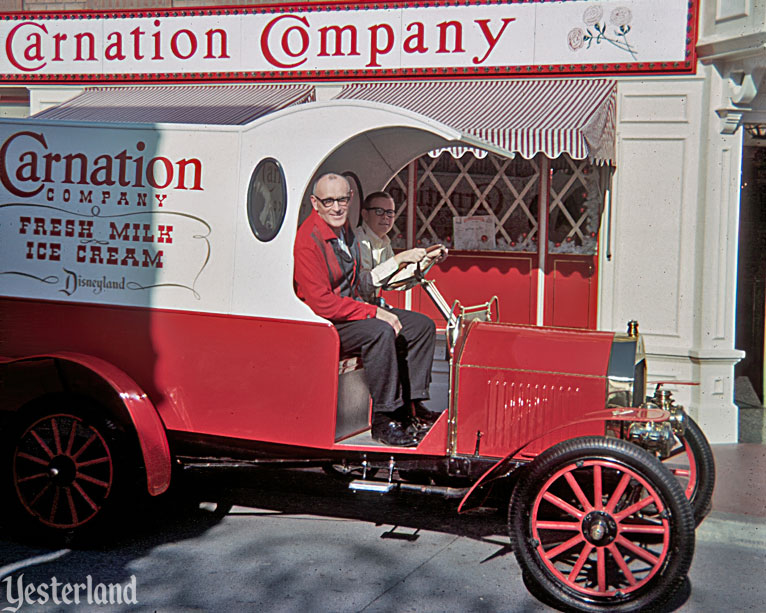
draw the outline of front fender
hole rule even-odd
[[[146,394],[132,378],[112,364],[96,357],[72,352],[60,352],[42,355],[28,356],[18,359],[0,360],[4,364],[8,364],[46,360],[54,360],[65,367],[67,363],[82,367],[103,381],[114,393],[119,403],[125,410],[136,432],[146,472],[147,488],[150,495],[155,496],[164,493],[169,486],[171,474],[171,455],[164,427],[155,407]]]
[[[604,409],[584,414],[580,419],[562,424],[540,436],[530,440],[501,459],[481,476],[473,485],[463,498],[458,507],[458,513],[464,512],[481,505],[489,491],[489,487],[496,481],[509,477],[511,473],[528,460],[517,457],[523,455],[524,450],[552,432],[562,430],[576,424],[595,421],[659,422],[667,420],[671,414],[661,409],[649,408],[619,407],[612,409]]]

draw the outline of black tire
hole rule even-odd
[[[99,407],[85,399],[57,395],[39,401],[21,412],[7,439],[6,453],[3,463],[3,488],[7,495],[14,524],[35,537],[50,542],[73,542],[105,525],[109,517],[121,508],[136,480],[136,472],[131,469],[124,435]]]
[[[711,448],[703,432],[696,422],[690,417],[686,416],[686,429],[683,437],[676,436],[676,441],[673,449],[668,457],[663,459],[663,463],[676,477],[690,502],[697,527],[712,509],[712,499],[715,482],[715,462]]]
[[[694,522],[691,508],[677,480],[657,459],[638,447],[625,441],[600,437],[585,437],[564,442],[544,452],[527,467],[511,498],[508,524],[516,558],[529,591],[542,602],[564,611],[612,612],[652,611],[663,605],[682,587],[692,560],[694,548]]]

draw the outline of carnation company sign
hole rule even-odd
[[[228,260],[225,237],[234,234],[235,209],[217,210],[218,199],[237,200],[235,182],[213,179],[226,176],[228,159],[215,153],[236,148],[236,133],[207,131],[201,145],[198,132],[114,129],[107,126],[69,127],[10,124],[0,126],[0,294],[114,304],[188,308],[202,304],[210,310],[221,310],[226,292],[221,284],[225,282],[219,268]],[[214,212],[218,231],[214,236],[210,219]],[[162,295],[154,295],[154,288],[162,288]]]
[[[366,4],[266,5],[253,8],[105,13],[49,14],[32,19],[28,14],[6,15],[0,22],[0,72],[5,81],[86,81],[220,79],[233,80],[262,79],[424,76],[511,76],[520,74],[694,72],[697,0],[543,1],[532,2],[446,2]]]

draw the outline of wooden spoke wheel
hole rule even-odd
[[[112,506],[115,493],[115,477],[119,472],[115,433],[109,422],[97,419],[90,419],[73,410],[37,412],[19,428],[12,445],[10,472],[15,501],[25,519],[36,525],[59,531],[76,531],[88,526],[104,513],[105,508]]]
[[[595,437],[589,437],[564,442],[543,453],[529,466],[512,496],[509,512],[509,527],[516,556],[530,591],[543,602],[567,610],[592,611],[639,611],[654,608],[667,601],[683,584],[691,562],[694,548],[694,522],[690,506],[677,480],[658,460],[643,450],[625,441]]]
[[[680,482],[686,496],[692,507],[695,520],[695,525],[699,525],[711,510],[713,493],[715,482],[715,466],[714,457],[710,446],[702,430],[692,418],[686,416],[686,430],[683,437],[676,436],[674,447],[668,457],[663,458],[663,463]]]

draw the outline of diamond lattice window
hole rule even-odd
[[[536,252],[538,237],[537,209],[539,182],[539,169],[535,162],[521,158],[510,159],[490,154],[480,160],[469,152],[458,158],[446,151],[436,158],[424,156],[418,160],[417,197],[414,244],[421,247],[441,242],[452,249],[454,244],[455,219],[469,219],[482,218],[489,230],[479,237],[477,248],[483,250]],[[407,168],[389,183],[389,190],[394,196],[398,204],[397,222],[392,238],[395,248],[403,248],[407,245],[406,226],[406,186]]]
[[[548,249],[550,253],[567,253],[587,255],[593,255],[597,252],[598,232],[604,197],[598,168],[589,164],[587,160],[573,160],[566,155],[551,161],[551,182],[549,208]]]

